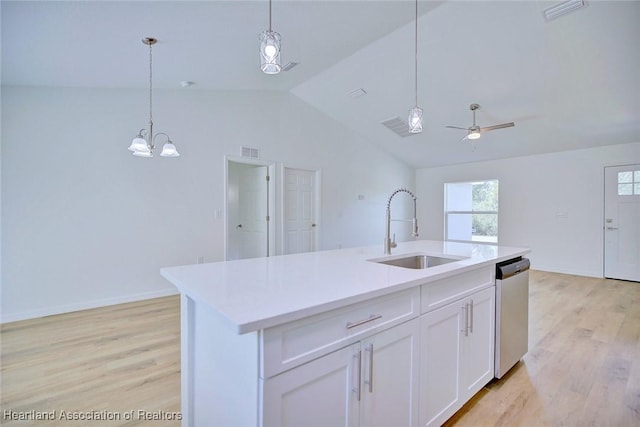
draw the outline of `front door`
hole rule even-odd
[[[604,264],[604,277],[635,281],[640,281],[640,164],[610,167],[605,167],[605,192],[604,239],[605,243]]]

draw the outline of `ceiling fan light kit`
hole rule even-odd
[[[471,140],[475,140],[480,138],[482,133],[499,129],[511,127],[516,125],[512,122],[505,123],[486,127],[481,127],[476,124],[476,112],[480,107],[480,105],[476,103],[472,103],[470,106],[473,116],[473,125],[467,128],[454,126],[446,126],[446,128],[458,129],[467,131],[467,135],[461,139],[461,141],[466,139]]]

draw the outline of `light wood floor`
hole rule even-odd
[[[446,426],[524,426],[570,426],[625,427],[640,426],[640,283],[590,278],[533,271],[530,277],[530,308],[529,353],[505,377],[488,385],[471,401],[447,422]]]
[[[180,323],[179,296],[167,297],[6,324],[1,327],[1,399],[0,424],[10,426],[132,426],[136,425],[179,426],[180,421],[147,421],[138,415],[139,410],[155,413],[159,411],[173,412],[180,411]],[[31,411],[45,412],[56,410],[56,421],[9,421],[5,415],[6,410],[25,413]],[[95,411],[99,415],[119,414],[122,419],[118,421],[71,421],[60,419],[63,411],[78,415]],[[131,423],[123,419],[134,411]]]
[[[146,421],[139,418],[138,410],[171,416],[180,407],[179,300],[176,296],[1,325],[1,401],[0,424],[10,426],[122,425],[179,426],[179,421]],[[531,271],[530,352],[503,380],[491,382],[445,425],[449,426],[640,426],[640,284]],[[4,412],[53,411],[66,412],[124,414],[134,410],[132,421],[98,422],[63,421],[9,421]]]

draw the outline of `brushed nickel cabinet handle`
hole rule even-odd
[[[470,328],[469,326],[470,333],[473,333],[474,315],[474,304],[473,300],[470,300],[470,316],[469,314],[470,322]]]
[[[353,322],[347,322],[346,327],[347,329],[351,329],[355,327],[360,326],[369,322],[370,322],[374,321],[383,317],[382,314],[372,314],[367,318],[359,321]]]
[[[353,391],[357,391],[357,398],[359,402],[361,399],[361,387],[362,375],[361,371],[362,365],[362,351],[358,349],[357,357],[358,361],[357,376],[357,384]]]
[[[461,332],[464,332],[465,336],[468,336],[468,308],[469,304],[468,303],[464,305],[466,306],[462,306],[461,309],[463,311],[464,321],[464,329],[461,330]]]
[[[369,350],[369,392],[373,394],[373,370],[374,369],[373,362],[373,353],[374,349],[373,348],[373,344],[370,344],[367,349],[368,352]]]

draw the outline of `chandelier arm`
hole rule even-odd
[[[153,140],[155,143],[155,140],[158,136],[163,135],[166,137],[167,141],[167,142],[171,143],[171,139],[170,139],[169,135],[163,132],[160,132],[153,136]]]

